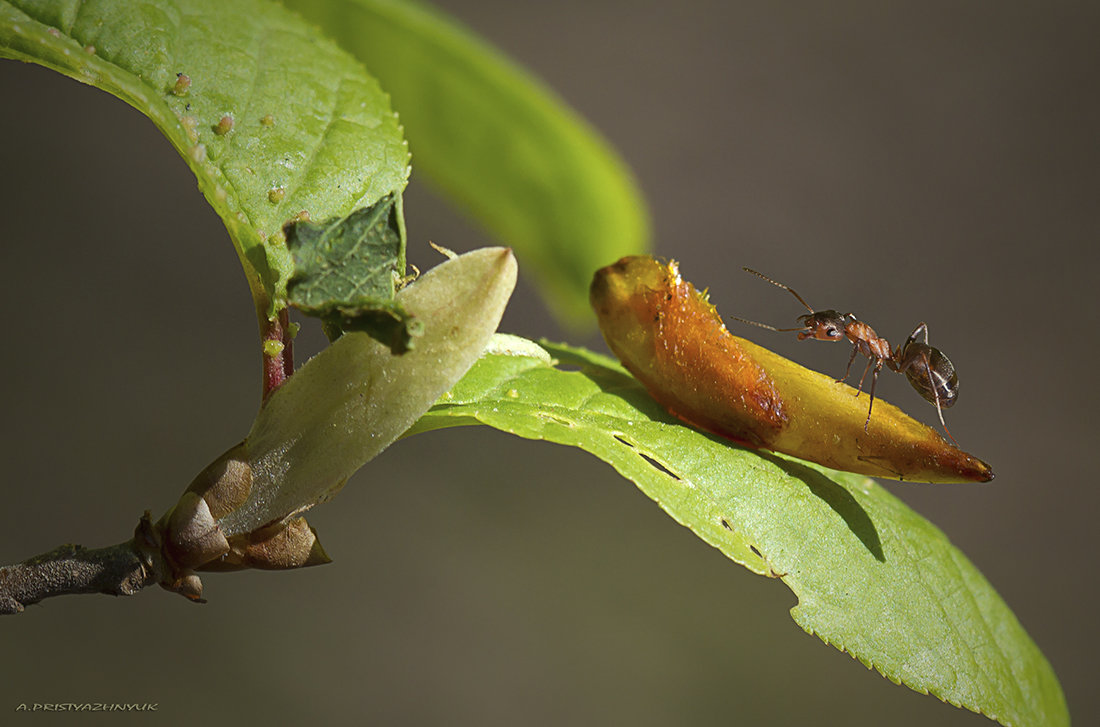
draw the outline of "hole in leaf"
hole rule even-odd
[[[730,524],[725,519],[721,519],[721,524],[724,529],[732,531],[733,530]]]
[[[643,458],[656,469],[662,472],[676,480],[681,482],[681,478],[669,470],[660,463],[640,450],[636,450],[641,457]]]
[[[763,557],[762,553],[753,545],[749,545],[750,549],[753,553],[759,557],[763,558]]]
[[[613,435],[616,440],[632,449],[652,466],[659,471],[665,474],[679,482],[683,480],[680,477],[665,467],[664,465],[636,447],[635,444],[627,439],[622,435],[617,433]]]

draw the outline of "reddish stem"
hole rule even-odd
[[[288,310],[284,308],[280,311],[276,320],[267,322],[262,337],[263,342],[276,341],[283,343],[281,351],[273,356],[264,351],[262,355],[263,361],[263,401],[266,402],[269,396],[285,382],[293,372],[293,349],[292,338],[289,331],[290,324]]]

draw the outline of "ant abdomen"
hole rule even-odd
[[[958,398],[958,375],[950,359],[938,349],[927,344],[927,326],[921,322],[895,355],[895,370],[904,373],[912,386],[923,398],[941,408],[950,408]],[[918,341],[918,336],[922,336],[926,340]]]

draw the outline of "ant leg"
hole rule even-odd
[[[921,322],[914,330],[909,339],[915,340],[917,336],[923,334],[924,343],[927,344],[928,342],[928,331],[927,326],[925,322]]]
[[[883,361],[882,359],[878,359],[873,372],[870,393],[870,401],[867,418],[865,422],[865,433],[867,432],[872,411],[878,374],[882,366]]]
[[[857,399],[862,390],[862,387],[866,377],[867,372],[871,370],[872,365],[877,363],[874,376],[876,379],[878,371],[881,366],[881,359],[869,358],[867,365],[860,379],[857,389]]]
[[[939,401],[938,392],[936,395],[936,400],[937,412],[938,412],[942,427],[947,435],[956,446],[959,446],[957,441],[950,432],[946,426],[942,412],[942,409]]]
[[[836,383],[840,383],[845,381],[848,377],[850,373],[850,369],[853,362],[858,352],[858,348],[853,344],[852,352],[847,366],[845,374],[842,378],[835,380]]]
[[[933,386],[932,389],[936,407],[941,423],[946,434],[956,446],[959,445],[957,441],[949,431],[946,425],[942,412],[942,408],[937,387]],[[925,367],[930,370],[930,360],[928,354],[925,352],[923,356]]]

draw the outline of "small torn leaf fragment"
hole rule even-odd
[[[988,482],[994,476],[989,465],[946,442],[935,430],[915,420],[890,403],[877,401],[866,432],[866,398],[856,398],[856,390],[729,333],[713,305],[688,282],[681,278],[676,262],[663,264],[648,256],[632,256],[597,271],[591,287],[590,299],[606,342],[623,364],[668,411],[692,425],[749,446],[770,449],[841,470],[878,477],[934,483]]]
[[[394,297],[405,270],[405,231],[400,197],[390,193],[371,206],[360,209],[343,218],[335,218],[317,223],[306,220],[294,220],[285,226],[287,246],[292,255],[295,270],[287,285],[288,298],[291,305],[309,315],[321,317],[328,332],[363,331],[399,354],[411,349],[422,328]]]

